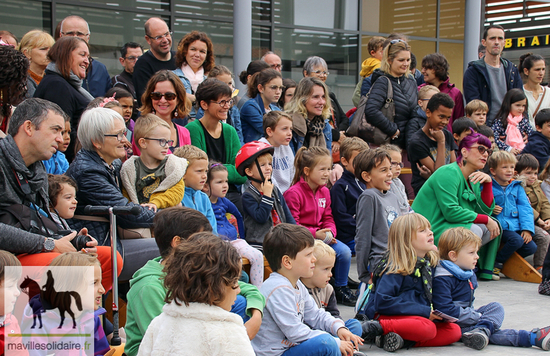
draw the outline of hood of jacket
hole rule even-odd
[[[150,260],[141,268],[136,271],[132,277],[130,281],[130,287],[143,280],[149,278],[159,279],[164,277],[165,273],[163,271],[164,266],[160,262],[162,259],[162,257],[157,257],[151,260]]]
[[[371,57],[363,61],[361,70],[360,75],[361,77],[365,77],[370,73],[371,73],[376,69],[380,67],[381,61],[375,58]]]
[[[220,307],[203,303],[197,303],[195,302],[189,303],[189,306],[182,307],[177,305],[173,302],[166,304],[163,308],[163,312],[172,317],[177,318],[194,319],[198,321],[203,321],[207,322],[216,321],[220,321],[224,322],[229,321],[238,324],[243,324],[242,318],[238,315],[225,310]],[[180,304],[184,305],[181,301]]]

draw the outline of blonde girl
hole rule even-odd
[[[305,226],[316,239],[322,240],[333,248],[336,253],[336,261],[334,270],[336,301],[345,305],[354,306],[357,299],[348,286],[348,277],[351,260],[351,252],[348,246],[336,239],[336,228],[332,214],[330,192],[326,186],[332,169],[332,156],[328,149],[324,147],[316,146],[308,148],[303,147],[298,150],[295,159],[295,174],[292,185],[284,194],[287,205],[297,224]]]
[[[370,322],[371,326],[368,339],[372,340],[376,337],[376,343],[387,351],[392,352],[405,346],[444,346],[460,340],[461,331],[459,326],[453,323],[436,323],[432,321],[442,319],[432,311],[432,273],[439,260],[437,248],[434,244],[434,237],[429,221],[420,214],[412,213],[397,218],[390,227],[388,241],[388,250],[385,256],[374,270],[372,294],[368,303],[366,313],[369,318],[374,320]]]

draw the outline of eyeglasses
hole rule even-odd
[[[401,162],[393,162],[393,160],[391,163],[391,167],[398,167],[403,168],[404,166],[405,165]]]
[[[150,95],[150,97],[154,100],[161,100],[162,96],[163,97],[168,101],[171,101],[175,99],[176,99],[177,95],[176,93],[168,92],[164,93],[156,92],[152,92]]]
[[[229,100],[222,100],[218,102],[212,101],[212,102],[217,104],[222,107],[226,107],[229,106],[229,107],[233,105],[233,100],[231,99]]]
[[[142,56],[128,56],[124,58],[127,60],[130,61],[135,61],[141,57]]]
[[[488,156],[491,156],[493,152],[493,150],[481,145],[473,147],[470,148],[477,148],[478,152],[483,155],[483,154],[488,153]]]
[[[283,86],[271,85],[273,86],[268,86],[268,88],[275,91],[276,90],[280,90],[282,91],[287,87]]]
[[[116,137],[118,141],[120,141],[124,140],[125,137],[126,139],[126,135],[128,131],[126,128],[125,130],[116,134],[104,134],[104,137]]]
[[[144,137],[144,139],[149,140],[153,140],[159,142],[159,145],[162,147],[166,147],[167,144],[170,148],[174,144],[174,140],[167,140],[163,138],[152,138]]]
[[[273,69],[277,70],[281,70],[282,69],[282,65],[280,64],[272,64],[270,67]]]
[[[60,32],[65,36],[75,36],[79,37],[84,38],[90,35],[90,33],[85,33],[78,31],[72,31],[68,32]]]
[[[146,36],[152,39],[152,40],[159,41],[163,39],[163,38],[172,37],[170,36],[174,33],[171,31],[169,31],[161,35],[160,35],[153,37],[148,35]]]
[[[316,70],[318,71],[312,71],[311,73],[318,75],[328,76],[331,73],[327,71]]]

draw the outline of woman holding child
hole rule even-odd
[[[445,230],[455,227],[464,227],[471,230],[482,239],[482,244],[486,246],[479,251],[480,259],[478,263],[480,271],[480,278],[492,279],[492,272],[495,259],[500,240],[501,229],[498,223],[490,217],[495,206],[492,190],[492,181],[490,176],[480,171],[484,168],[491,151],[491,143],[484,135],[473,133],[464,138],[460,143],[456,162],[444,166],[435,171],[421,188],[412,205],[412,209],[425,217],[431,222],[436,245],[440,236]]]

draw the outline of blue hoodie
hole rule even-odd
[[[208,197],[205,193],[186,186],[184,196],[182,201],[182,205],[193,209],[197,210],[205,215],[212,225],[213,233],[217,234],[217,223],[211,203]]]
[[[356,207],[357,199],[366,188],[364,184],[357,179],[354,174],[345,169],[340,179],[335,182],[330,192],[331,196],[332,210],[333,215],[337,230],[337,239],[347,244],[350,242],[355,240],[356,228]]]
[[[537,131],[533,131],[528,138],[528,142],[524,148],[521,154],[532,154],[538,160],[539,164],[539,172],[543,169],[547,162],[550,155],[550,139],[549,139],[541,133]]]
[[[517,232],[522,231],[528,231],[534,234],[534,214],[528,198],[522,185],[520,180],[513,180],[508,186],[504,187],[498,184],[494,178],[492,186],[495,204],[502,207],[502,211],[499,215],[494,215],[500,223],[503,230],[513,231]]]

